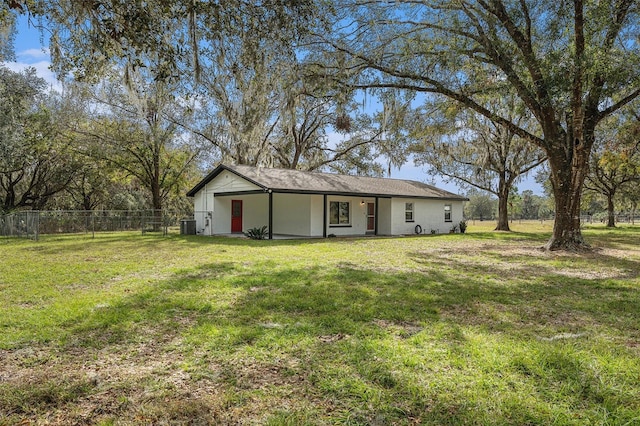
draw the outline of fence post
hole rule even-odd
[[[34,237],[35,241],[38,241],[39,239],[39,233],[40,215],[40,211],[36,211],[35,219],[34,232],[35,230]]]

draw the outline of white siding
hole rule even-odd
[[[243,200],[243,232],[245,232],[249,229],[257,227],[268,226],[268,194],[256,194],[252,195],[248,195],[228,197],[222,197],[229,199],[229,209],[231,204],[231,199],[236,200]],[[231,220],[229,216],[229,228]]]
[[[311,212],[311,196],[299,194],[273,194],[273,232],[278,234],[306,236],[310,236]]]
[[[392,199],[388,198],[378,198],[378,235],[392,235]]]
[[[194,205],[194,211],[198,212],[199,211],[204,211],[204,195],[203,191],[198,191],[195,195],[193,199]]]
[[[205,219],[204,204],[204,200],[203,191],[198,191],[193,198],[194,206],[194,218],[196,221],[196,233],[200,234],[204,233],[204,223]]]
[[[207,192],[223,193],[224,192],[235,192],[257,190],[263,189],[258,186],[226,170],[224,170],[214,179],[207,184],[203,189]]]
[[[323,209],[324,199],[323,195],[311,195],[310,212],[310,236],[323,237],[323,226],[324,222]]]
[[[214,194],[233,192],[260,190],[260,187],[224,169],[218,176],[208,183],[199,191],[194,195],[194,217],[196,220],[196,233],[204,235],[210,235],[231,232],[230,205],[230,201],[226,202],[221,202]],[[247,218],[243,218],[243,230],[245,230],[245,223],[256,223],[255,217],[250,216],[247,222]],[[234,199],[243,199],[245,196]]]
[[[203,189],[194,195],[194,217],[196,221],[196,233],[202,235],[211,235],[212,229],[211,227],[212,223],[211,219],[213,214],[214,207],[213,194],[207,194]]]
[[[231,233],[231,198],[223,197],[215,197],[213,200],[214,207],[213,212],[212,228],[210,233],[206,233],[207,235],[216,234],[226,234]]]
[[[392,202],[392,235],[414,234],[416,225],[420,225],[423,233],[430,233],[433,229],[438,233],[448,233],[451,227],[459,224],[463,217],[463,205],[462,201],[429,200],[422,199],[394,198]],[[405,203],[413,203],[414,207],[414,222],[406,222],[405,215]],[[452,222],[445,222],[444,207],[448,204],[452,205]]]

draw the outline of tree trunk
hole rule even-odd
[[[152,176],[151,187],[152,196],[153,220],[153,231],[160,231],[161,224],[162,220],[162,214],[163,202],[161,192],[160,175],[159,156],[154,156],[154,176]]]
[[[156,140],[154,135],[153,145],[154,149],[153,158],[153,167],[151,179],[152,205],[154,210],[161,210],[163,206],[162,205],[162,198],[160,160],[162,148],[160,143]]]
[[[498,189],[498,218],[497,225],[495,229],[497,231],[510,231],[508,216],[508,209],[509,185],[507,185],[506,178],[501,174],[499,178]]]
[[[162,201],[161,190],[159,182],[157,182],[157,179],[154,179],[151,186],[152,198],[152,208],[155,210],[161,210],[163,206],[162,205]]]
[[[83,203],[82,201],[83,208],[85,211],[89,211],[93,209],[92,208],[91,196],[87,194],[86,194],[84,195],[83,196]]]
[[[9,181],[8,183],[4,200],[4,211],[7,212],[13,210],[15,207],[15,201],[16,197],[13,185]]]
[[[615,215],[613,197],[614,197],[614,193],[609,192],[607,195],[607,206],[608,218],[607,227],[615,227]]]
[[[550,176],[555,199],[555,218],[552,236],[545,246],[546,250],[561,250],[578,251],[590,248],[582,236],[580,225],[580,204],[583,185],[588,167],[589,150],[576,147],[566,150],[560,147],[548,155],[551,172]]]
[[[152,183],[152,197],[153,213],[152,211],[153,231],[158,232],[160,229],[160,224],[162,220],[162,202],[161,191],[159,183],[156,177]]]

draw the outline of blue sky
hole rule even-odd
[[[3,64],[8,68],[14,71],[19,71],[24,69],[28,66],[34,67],[37,71],[38,75],[43,78],[55,89],[59,89],[60,85],[54,74],[49,68],[51,62],[48,47],[41,44],[41,39],[39,31],[32,26],[28,25],[26,17],[20,16],[18,20],[18,33],[16,36],[14,45],[16,54],[16,61]],[[43,40],[46,44],[49,40]]]
[[[29,66],[36,68],[38,75],[46,80],[54,90],[58,90],[62,87],[49,67],[51,61],[48,48],[48,39],[42,39],[39,31],[28,23],[25,17],[21,16],[18,21],[18,32],[15,39],[16,62],[4,63],[6,67],[14,71],[19,71]],[[455,183],[434,179],[425,173],[425,168],[421,166],[414,166],[412,160],[398,169],[393,169],[391,177],[398,179],[406,179],[422,181],[456,193],[465,193]],[[542,194],[542,188],[535,181],[532,174],[517,186],[520,192],[529,189],[538,194]],[[41,41],[45,43],[44,47]]]

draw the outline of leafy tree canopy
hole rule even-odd
[[[336,52],[334,64],[327,69],[336,79],[346,82],[348,89],[397,88],[455,100],[544,150],[548,158],[556,205],[554,234],[546,247],[550,249],[580,249],[586,246],[580,230],[579,212],[581,192],[587,171],[596,126],[606,117],[620,110],[640,96],[640,48],[637,39],[639,17],[638,2],[631,0],[588,1],[524,0],[513,2],[499,0],[413,1],[354,1],[343,3],[332,35],[318,35]],[[513,91],[539,125],[540,133],[534,134],[489,105],[487,101],[505,91]]]
[[[183,0],[132,1],[125,0],[3,0],[0,12],[9,10],[16,14],[28,14],[39,27],[46,28],[46,35],[50,34],[50,46],[55,70],[62,75],[72,71],[77,79],[90,79],[97,75],[114,62],[133,64],[139,66],[150,66],[143,58],[153,58],[153,74],[158,79],[180,78],[186,69],[198,74],[200,67],[200,51],[213,46],[226,35],[247,32],[257,41],[266,37],[276,38],[287,35],[286,28],[304,28],[308,18],[311,14],[313,2],[302,0],[266,2],[235,0],[225,0],[218,2]]]

